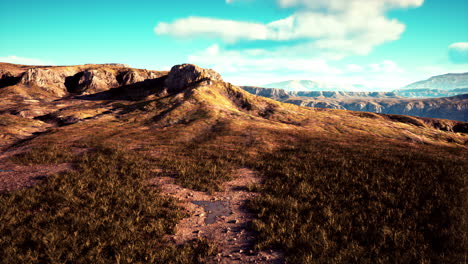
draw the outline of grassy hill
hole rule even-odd
[[[236,168],[249,168],[262,176],[262,182],[249,189],[260,194],[245,204],[254,215],[249,228],[256,232],[254,252],[269,249],[281,251],[287,263],[455,263],[465,261],[468,238],[466,184],[468,134],[452,132],[454,126],[464,127],[467,123],[444,120],[421,119],[414,117],[301,107],[251,95],[240,88],[224,82],[214,72],[191,65],[175,66],[169,73],[160,72],[156,81],[145,79],[124,85],[102,87],[91,94],[50,94],[40,87],[18,83],[0,88],[6,100],[2,101],[0,138],[3,146],[0,163],[15,182],[13,186],[1,178],[0,212],[0,253],[3,263],[210,263],[218,252],[217,241],[203,237],[178,245],[169,238],[178,231],[177,223],[187,215],[176,200],[148,182],[156,177],[171,176],[181,187],[211,193],[222,190],[223,183],[232,179]],[[50,169],[60,165],[68,166],[66,171],[53,174],[39,180],[26,176],[40,166]],[[81,65],[72,76],[85,69]],[[115,73],[123,70],[113,65]]]

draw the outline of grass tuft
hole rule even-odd
[[[44,146],[38,146],[31,149],[25,152],[16,155],[12,157],[12,161],[23,165],[44,164],[57,164],[69,162],[72,162],[73,156],[71,152],[68,148],[64,148],[57,145],[46,145]]]

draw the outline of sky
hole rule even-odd
[[[0,0],[0,61],[13,63],[37,65],[73,65],[91,63],[124,63],[136,68],[167,70],[175,64],[192,63],[218,71],[226,81],[239,85],[258,85],[289,80],[310,80],[341,84],[360,84],[370,90],[388,90],[397,89],[410,83],[445,73],[468,72],[468,0],[198,0],[149,1],[97,0],[68,1],[64,0]]]

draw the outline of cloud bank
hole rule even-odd
[[[308,48],[330,51],[344,55],[351,54],[367,55],[374,47],[387,42],[397,40],[405,29],[405,25],[394,19],[386,17],[385,12],[392,9],[408,8],[421,6],[424,0],[317,0],[313,1],[307,0],[277,0],[276,4],[282,8],[293,8],[294,12],[290,16],[267,23],[262,23],[201,17],[194,16],[178,19],[172,22],[160,22],[154,29],[157,35],[169,35],[177,37],[195,37],[218,38],[228,43],[242,41],[252,41],[265,40],[279,42],[298,40],[308,40]],[[228,4],[236,0],[228,0]]]

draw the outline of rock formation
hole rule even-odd
[[[56,71],[52,69],[46,68],[30,68],[22,75],[20,83],[25,85],[39,87],[58,96],[63,96],[67,94],[67,91],[65,85],[65,79],[70,73],[66,71],[65,72],[61,71]]]
[[[205,81],[209,84],[213,81],[222,81],[221,75],[213,70],[209,69],[205,69],[192,64],[183,64],[181,65],[177,65],[172,67],[165,82],[165,86],[169,94],[177,93],[188,87]]]
[[[44,92],[44,96],[49,96],[62,97],[69,94],[78,95],[86,95],[93,94],[124,86],[129,86],[149,80],[156,79],[166,74],[167,72],[132,69],[125,65],[115,64],[104,64],[98,65],[92,64],[77,66],[21,66],[10,64],[0,64],[0,88],[18,84],[27,87],[33,87],[38,88]]]

